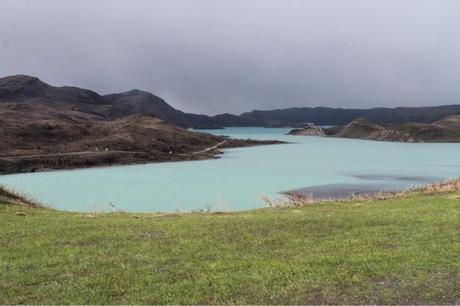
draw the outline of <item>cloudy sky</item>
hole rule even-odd
[[[212,114],[227,112],[238,113],[254,109],[268,109],[298,106],[369,107],[384,106],[432,105],[460,103],[460,0],[301,0],[169,0],[127,1],[72,0],[62,1],[28,0],[0,0],[0,76],[15,74],[29,74],[55,85],[73,85],[91,89],[104,94],[137,88],[149,91],[164,98],[174,107],[187,111]]]

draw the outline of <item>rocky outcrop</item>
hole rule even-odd
[[[304,127],[291,130],[288,134],[289,135],[302,136],[325,136],[325,134],[322,128],[315,125],[316,124],[311,123],[307,123]]]
[[[448,116],[442,119],[435,122],[434,121],[434,125],[440,126],[445,128],[458,129],[460,130],[460,114],[456,115]]]
[[[363,119],[357,119],[342,127],[329,129],[324,132],[327,134],[334,137],[363,139],[383,141],[406,142],[460,142],[460,115],[453,115],[430,124],[406,122],[408,123],[383,125],[375,124]]]
[[[382,126],[376,124],[372,124],[372,123],[362,118],[354,120],[345,126],[343,126],[336,134],[332,135],[336,137],[351,138],[371,139],[378,140],[383,140],[388,138],[391,133],[388,129]]]

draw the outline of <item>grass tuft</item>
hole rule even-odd
[[[39,203],[39,202],[28,195],[26,194],[0,184],[0,202],[2,202],[10,204],[15,204],[24,206],[35,207],[43,207],[45,206]]]

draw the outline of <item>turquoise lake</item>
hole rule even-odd
[[[301,189],[306,192],[324,194],[333,193],[338,190],[369,189],[399,189],[460,176],[460,144],[395,143],[319,137],[287,136],[288,128],[228,128],[223,130],[214,130],[206,132],[238,138],[277,139],[292,142],[287,144],[227,149],[220,159],[182,162],[148,164],[22,174],[0,176],[0,183],[27,194],[53,208],[72,211],[111,211],[113,205],[118,209],[125,211],[148,212],[190,211],[210,208],[214,210],[244,210],[266,206],[260,196],[279,197],[283,191]]]

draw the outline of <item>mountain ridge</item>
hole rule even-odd
[[[221,128],[221,126],[211,117],[205,115],[186,113],[176,109],[168,104],[161,98],[151,93],[137,89],[135,89],[128,91],[119,93],[104,95],[103,97],[110,102],[118,106],[118,114],[111,114],[115,116],[123,116],[127,114],[139,113],[156,117],[161,119],[169,123],[186,128],[200,127],[201,128]]]
[[[460,114],[460,105],[454,104],[448,105],[413,107],[380,107],[367,109],[353,108],[311,107],[297,107],[269,110],[252,110],[238,115],[227,113],[211,116],[200,114],[187,113],[177,109],[170,105],[163,99],[149,92],[137,89],[133,89],[125,92],[101,95],[91,90],[70,86],[54,87],[33,76],[21,75],[0,78],[0,104],[5,102],[12,103],[42,103],[56,107],[70,109],[97,116],[102,120],[106,119],[121,118],[135,114],[141,114],[155,117],[163,120],[168,123],[184,128],[194,128],[211,129],[222,128],[227,126],[242,127],[254,126],[259,127],[299,127],[309,122],[319,125],[344,125],[358,118],[363,118],[373,123],[382,124],[400,123],[407,122],[432,123],[450,115]]]
[[[100,119],[108,119],[121,118],[136,114],[143,114],[161,119],[168,123],[176,125],[184,128],[222,128],[212,117],[206,115],[186,113],[176,109],[171,106],[159,97],[148,92],[137,89],[124,92],[105,95],[101,95],[94,91],[82,88],[70,86],[64,86],[58,87],[47,84],[36,77],[25,75],[15,75],[0,78],[0,104],[11,103],[38,103],[56,107],[62,110],[77,110],[83,113],[95,115],[100,117]]]
[[[242,125],[249,126],[278,127],[298,127],[302,126],[306,123],[313,123],[317,125],[341,125],[346,124],[358,118],[363,118],[375,123],[395,123],[410,122],[431,123],[450,115],[455,115],[460,113],[460,105],[453,104],[453,105],[426,106],[420,107],[399,107],[393,108],[381,107],[366,109],[350,108],[310,107],[299,107],[271,110],[256,110],[243,113],[239,116],[233,115],[220,115],[214,116],[219,119],[220,123],[226,126]]]

